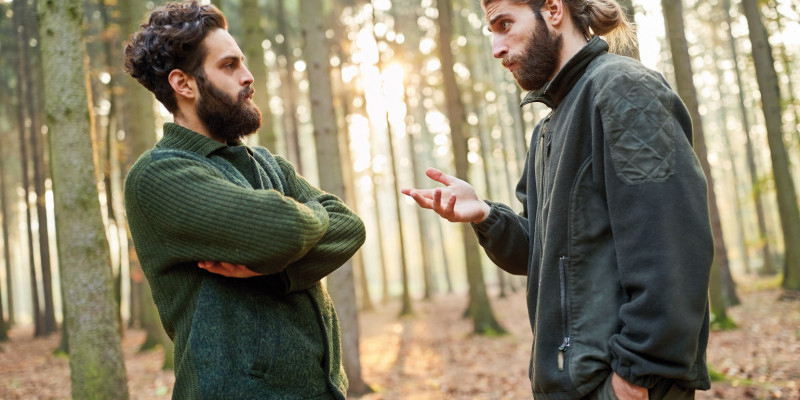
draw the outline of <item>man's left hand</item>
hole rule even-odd
[[[612,377],[612,387],[616,395],[619,400],[648,400],[649,398],[648,390],[646,388],[635,385],[626,381],[615,372]]]
[[[227,277],[240,278],[248,278],[263,275],[263,274],[255,272],[249,269],[244,265],[230,264],[232,263],[213,261],[201,261],[197,263],[199,267],[209,272]]]

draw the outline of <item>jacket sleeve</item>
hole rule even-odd
[[[287,181],[287,195],[291,196],[301,202],[319,202],[328,214],[329,220],[328,228],[320,240],[299,260],[288,266],[286,270],[287,288],[290,292],[309,288],[338,268],[354,255],[364,242],[366,237],[365,228],[362,220],[337,197],[314,187],[302,177],[297,175],[292,165],[281,157],[275,157]]]
[[[507,205],[490,201],[486,202],[491,206],[490,213],[485,220],[478,224],[471,224],[476,233],[479,242],[490,259],[498,266],[509,273],[517,275],[528,275],[529,239],[528,200],[527,194],[528,172],[526,168],[516,188],[516,196],[523,205],[523,212],[518,214]]]
[[[708,314],[707,291],[713,254],[713,241],[710,229],[706,180],[691,146],[691,119],[681,100],[657,73],[623,74],[613,72],[598,93],[596,119],[603,129],[605,138],[604,182],[617,258],[618,272],[622,288],[628,300],[620,307],[621,331],[609,339],[613,370],[626,380],[641,386],[650,387],[660,378],[685,378],[697,373],[692,369],[698,357],[700,337]]]
[[[217,171],[201,161],[186,157],[158,157],[151,153],[149,162],[133,168],[126,179],[125,198],[130,218],[143,218],[170,248],[175,263],[203,260],[215,260],[246,265],[254,271],[266,274],[275,274],[306,255],[327,231],[329,220],[328,212],[319,200],[310,198],[305,204],[274,190],[253,190],[240,187],[228,181]]]

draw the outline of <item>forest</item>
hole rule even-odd
[[[420,207],[399,189],[434,187],[424,170],[431,166],[471,183],[481,196],[523,211],[515,192],[534,128],[550,111],[542,103],[518,107],[526,94],[492,54],[492,40],[479,0],[207,0],[225,13],[230,31],[246,57],[263,123],[247,145],[262,146],[285,158],[311,183],[342,198],[364,222],[367,234],[365,246],[324,281],[341,324],[342,358],[350,384],[348,397],[366,399],[532,399],[528,371],[532,336],[526,308],[526,279],[498,269],[481,249],[468,224],[451,223]],[[161,0],[0,0],[0,399],[162,399],[172,394],[173,344],[165,332],[130,236],[123,200],[124,178],[136,159],[160,139],[171,114],[123,70],[123,45]],[[712,329],[707,356],[713,389],[697,394],[700,399],[800,399],[800,86],[800,3],[793,0],[620,0],[620,4],[637,27],[637,46],[624,54],[663,74],[691,113],[694,150],[706,177],[715,253],[709,290]]]

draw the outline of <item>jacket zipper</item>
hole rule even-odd
[[[564,371],[564,362],[565,354],[570,345],[570,340],[568,321],[567,296],[567,285],[566,287],[567,276],[566,265],[567,257],[562,255],[559,259],[560,287],[560,294],[562,317],[562,327],[563,341],[558,350],[558,367],[559,371]]]

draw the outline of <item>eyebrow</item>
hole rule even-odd
[[[243,55],[228,54],[218,58],[216,62],[221,63],[228,61],[239,61],[244,62],[245,60],[245,56]]]
[[[489,26],[493,25],[499,20],[506,17],[512,13],[506,12],[500,12],[502,13],[495,14],[488,22]]]

